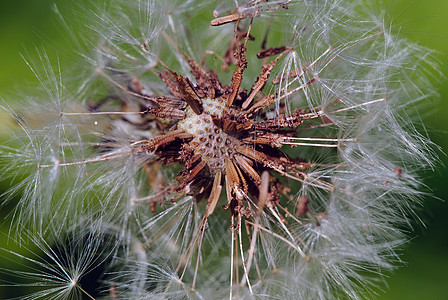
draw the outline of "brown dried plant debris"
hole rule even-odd
[[[262,91],[269,78],[271,71],[282,57],[292,50],[285,47],[270,48],[263,51],[260,58],[275,57],[272,61],[262,65],[262,70],[249,92],[241,88],[243,74],[247,66],[247,44],[251,30],[242,35],[235,24],[235,40],[243,40],[233,54],[236,59],[235,67],[230,86],[220,82],[215,71],[206,70],[192,58],[188,59],[195,82],[174,72],[162,62],[167,71],[160,72],[159,76],[169,89],[172,95],[158,96],[142,95],[153,107],[148,108],[143,112],[158,118],[177,120],[171,128],[164,134],[134,146],[134,152],[156,153],[156,160],[165,164],[181,163],[184,168],[178,175],[179,186],[172,188],[174,192],[193,195],[198,201],[205,197],[217,202],[224,183],[226,187],[227,203],[225,207],[231,209],[232,215],[236,215],[245,210],[245,202],[248,197],[256,200],[259,196],[261,174],[266,170],[272,173],[278,173],[299,181],[305,179],[302,172],[304,161],[290,158],[279,149],[287,144],[292,145],[291,141],[297,136],[297,128],[302,125],[304,110],[297,109],[288,115],[285,110],[281,111],[273,118],[267,119],[266,114],[269,105],[279,102],[287,91],[263,95]],[[285,188],[270,174],[271,181],[278,185],[269,187],[269,203],[275,204],[280,198],[276,190]],[[214,204],[207,214],[211,214],[217,204]],[[217,180],[220,188],[211,186]]]
[[[305,140],[298,135],[306,119],[319,117],[314,113],[298,108],[290,112],[282,100],[292,94],[300,92],[318,78],[312,77],[304,70],[289,82],[288,86],[281,87],[270,93],[262,92],[278,62],[294,50],[284,46],[264,49],[256,55],[261,63],[261,71],[248,91],[242,87],[244,73],[248,66],[248,41],[255,39],[251,34],[253,20],[263,8],[259,5],[265,1],[250,1],[251,12],[219,18],[212,21],[212,26],[234,22],[234,36],[224,56],[225,66],[228,70],[231,64],[235,65],[230,84],[226,85],[219,80],[216,70],[208,70],[201,64],[184,54],[194,80],[178,74],[163,62],[159,60],[164,69],[157,74],[168,88],[170,95],[146,95],[138,78],[132,79],[128,89],[120,88],[131,94],[141,106],[141,127],[158,128],[159,135],[154,138],[133,143],[130,148],[135,153],[152,155],[156,158],[145,163],[144,169],[148,175],[154,195],[141,199],[147,199],[153,212],[168,199],[174,202],[186,195],[192,195],[198,202],[207,198],[205,211],[195,239],[179,262],[176,273],[187,266],[186,261],[191,259],[195,247],[201,248],[203,232],[206,228],[208,219],[215,211],[222,194],[226,194],[226,201],[221,207],[230,211],[232,232],[240,231],[243,217],[246,229],[258,231],[258,219],[264,210],[279,219],[284,225],[288,224],[287,217],[303,223],[299,218],[309,215],[309,220],[315,219],[309,213],[308,196],[302,196],[298,201],[295,215],[287,210],[287,204],[282,204],[281,198],[291,202],[294,192],[285,184],[286,180],[293,180],[301,183],[307,180],[306,170],[314,165],[300,158],[288,156],[284,151],[283,146],[309,145],[323,147],[336,147],[332,144],[312,144],[313,140]],[[180,165],[184,168],[176,175],[177,185],[171,186],[153,174],[166,165]],[[324,190],[331,190],[331,184],[316,179],[313,184]],[[240,19],[251,18],[247,31],[239,29]],[[254,250],[252,245],[249,251],[251,256]],[[254,203],[259,210],[253,210]],[[97,103],[96,110],[102,105]],[[271,108],[274,103],[277,109]]]

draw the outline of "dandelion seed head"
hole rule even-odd
[[[70,285],[72,288],[76,286],[77,284],[77,280],[73,279],[72,279],[70,283]]]
[[[241,146],[241,143],[233,137],[227,134],[213,123],[213,117],[218,118],[222,117],[225,105],[224,100],[214,99],[202,99],[204,109],[201,115],[196,115],[191,109],[187,109],[185,119],[178,123],[178,127],[193,135],[194,137],[191,143],[195,149],[195,154],[200,155],[207,164],[210,170],[214,173],[218,170],[224,172],[225,165],[224,164],[225,159],[233,159],[234,153],[233,149],[237,146]]]
[[[93,226],[100,239],[111,230],[116,238],[113,266],[105,283],[111,295],[120,295],[123,299],[248,298],[252,296],[289,299],[328,299],[346,296],[356,299],[374,291],[382,272],[392,269],[397,257],[394,250],[405,241],[401,225],[409,225],[413,209],[422,194],[416,170],[422,165],[433,166],[434,156],[429,141],[409,122],[413,106],[431,94],[430,80],[420,79],[421,70],[434,63],[424,55],[425,50],[396,36],[381,16],[374,16],[363,1],[222,1],[192,2],[121,1],[96,10],[87,26],[93,34],[84,40],[80,77],[75,88],[65,85],[60,67],[52,68],[46,55],[40,55],[44,66],[43,76],[36,72],[48,97],[27,98],[37,112],[42,107],[44,118],[38,113],[33,120],[26,108],[21,116],[6,108],[25,133],[0,151],[4,159],[15,160],[6,167],[10,174],[25,177],[10,194],[24,193],[16,212],[16,227],[29,226],[42,235],[55,225],[60,227],[53,232],[62,236],[73,220],[94,219],[98,217],[105,228]],[[82,277],[90,265],[86,256],[85,268],[75,267],[64,283],[74,289],[82,286]],[[100,243],[95,240],[90,243],[99,250]]]

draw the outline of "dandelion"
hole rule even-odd
[[[103,289],[112,289],[112,285],[102,285],[113,272],[114,268],[120,264],[116,256],[124,242],[117,239],[112,227],[97,221],[87,220],[73,220],[62,235],[57,228],[53,228],[44,235],[31,232],[26,232],[27,238],[21,241],[17,241],[25,250],[26,254],[20,254],[6,249],[2,249],[4,253],[10,255],[5,258],[21,265],[20,271],[14,270],[0,269],[8,275],[9,282],[13,282],[18,278],[27,280],[27,284],[11,284],[15,287],[27,286],[36,291],[19,299],[94,299],[103,293]],[[137,255],[139,246],[129,248],[133,249],[128,255]],[[26,247],[23,243],[30,243],[30,248]],[[125,274],[126,269],[120,269]]]
[[[383,19],[377,17],[365,1],[196,1],[159,3],[146,1],[114,1],[109,8],[96,10],[87,26],[89,34],[74,34],[83,60],[66,79],[62,67],[53,67],[45,52],[39,52],[44,71],[33,70],[43,86],[44,97],[30,97],[19,113],[3,105],[25,133],[2,148],[2,157],[9,161],[4,172],[21,177],[21,182],[9,192],[23,194],[14,214],[16,229],[26,226],[43,236],[50,230],[57,236],[64,236],[65,228],[75,220],[96,219],[109,226],[94,228],[99,235],[114,229],[118,251],[114,251],[114,262],[118,262],[103,283],[108,287],[100,296],[116,299],[252,299],[327,299],[347,296],[356,299],[372,295],[384,272],[390,270],[398,259],[395,249],[405,241],[401,226],[408,224],[421,194],[416,170],[422,166],[432,166],[434,159],[429,141],[417,132],[409,117],[416,103],[431,94],[430,80],[421,75],[423,71],[435,67],[429,51],[394,36]]]

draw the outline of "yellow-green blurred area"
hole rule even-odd
[[[443,164],[438,164],[435,173],[428,172],[424,173],[426,184],[435,196],[425,198],[425,208],[420,211],[419,215],[425,224],[426,228],[416,219],[413,230],[409,235],[414,239],[404,247],[401,258],[407,263],[388,276],[388,288],[384,287],[386,293],[379,293],[378,299],[435,300],[448,299],[448,172],[444,165],[448,164],[448,157],[439,151]],[[35,56],[35,48],[43,46],[51,57],[58,55],[63,65],[71,46],[52,10],[55,3],[63,11],[67,22],[71,23],[71,18],[77,18],[78,13],[70,13],[71,7],[79,11],[75,0],[0,0],[0,96],[8,102],[13,91],[27,90],[37,82],[22,56],[26,58]],[[442,72],[448,76],[448,0],[384,0],[388,17],[402,36],[440,52],[435,56],[441,61]],[[431,106],[420,114],[432,140],[443,149],[448,149],[448,84],[446,79],[440,78],[440,82],[435,84],[439,89],[440,97],[438,101],[431,100]],[[9,225],[8,211],[12,209],[13,205],[6,205],[0,209],[0,247],[12,247],[7,241]],[[0,131],[3,136],[4,123],[8,121],[8,115],[1,111],[0,116]],[[0,287],[0,299],[10,296],[7,292],[7,287]],[[0,256],[0,268],[8,267],[8,262]],[[2,192],[9,187],[1,186]]]

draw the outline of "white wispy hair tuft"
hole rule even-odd
[[[83,219],[75,219],[65,226],[63,234],[58,227],[50,228],[44,235],[39,233],[26,231],[22,239],[16,241],[10,240],[11,244],[15,244],[22,251],[18,252],[1,248],[3,259],[10,261],[14,264],[19,265],[16,270],[0,269],[8,275],[9,286],[21,288],[27,286],[35,291],[19,299],[95,299],[96,295],[108,289],[108,284],[101,287],[102,283],[99,279],[106,281],[109,275],[118,264],[116,256],[122,249],[124,242],[118,238],[118,234],[108,225],[100,221]],[[130,257],[137,256],[141,259],[145,258],[137,254],[134,248],[129,247],[126,254]],[[17,278],[28,281],[25,285],[14,283]],[[122,277],[126,277],[126,269],[122,269],[123,273]],[[134,270],[142,272],[141,267]]]

